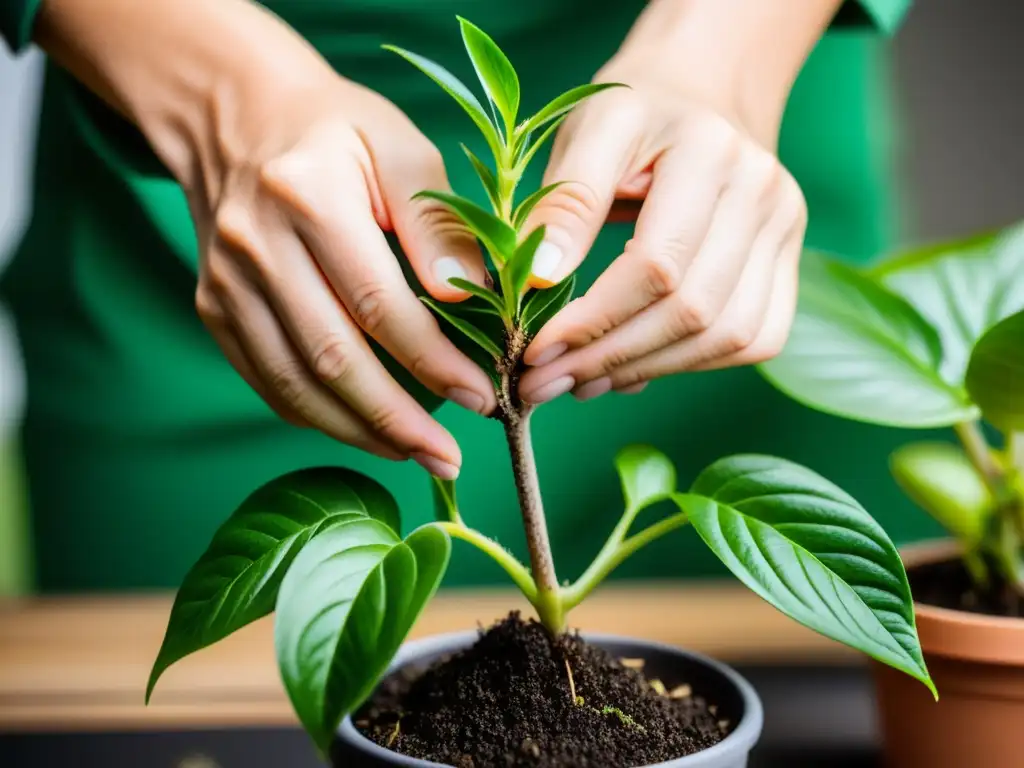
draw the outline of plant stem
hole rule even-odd
[[[977,422],[962,422],[953,426],[962,444],[969,459],[983,480],[997,499],[1002,493],[1001,487],[1004,474],[1002,469],[995,460],[987,442]]]
[[[563,608],[566,612],[577,605],[622,562],[643,547],[664,535],[687,524],[688,519],[685,513],[681,512],[662,519],[610,548],[606,545],[587,569],[573,585],[563,590],[562,595]]]
[[[454,538],[458,538],[476,547],[492,558],[500,566],[504,569],[527,599],[533,604],[536,599],[536,586],[526,568],[512,555],[499,544],[479,532],[460,523],[442,522],[438,524]]]
[[[1017,432],[1010,432],[1006,438],[1006,451],[1009,462],[1015,471],[1020,472],[1024,471],[1024,434]]]

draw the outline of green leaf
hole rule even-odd
[[[397,54],[416,67],[434,81],[458,103],[482,132],[495,157],[501,156],[502,141],[492,121],[477,98],[461,81],[445,68],[419,55],[391,45],[383,45],[384,49]]]
[[[543,240],[546,229],[545,225],[541,225],[530,233],[517,248],[506,269],[507,275],[509,295],[504,296],[509,308],[509,315],[518,316],[522,297],[531,271],[535,253]]]
[[[615,466],[620,478],[627,511],[639,510],[666,498],[676,491],[676,470],[670,459],[658,450],[646,445],[629,445],[620,450],[615,457]]]
[[[863,652],[918,679],[935,692],[922,655],[916,629],[911,593],[899,554],[882,528],[854,499],[821,476],[799,465],[770,456],[740,455],[715,462],[696,479],[690,493],[674,497],[706,544],[746,586],[791,618],[820,633]]]
[[[450,193],[429,190],[425,190],[415,194],[414,198],[435,200],[442,203],[461,219],[474,235],[478,237],[485,246],[498,267],[502,266],[514,253],[516,248],[516,231],[492,213],[482,208],[472,201]]]
[[[450,551],[450,537],[435,523],[420,527],[403,541],[390,528],[376,520],[362,518],[335,525],[317,537],[299,554],[283,581],[276,606],[275,643],[282,680],[301,723],[323,753],[327,752],[340,721],[364,702],[371,693],[428,601],[434,594],[447,567]]]
[[[874,275],[889,288],[904,297],[938,331],[943,351],[940,373],[946,381],[957,385],[963,381],[972,348],[985,331],[1006,317],[1024,308],[1024,222],[1002,230],[904,253],[885,260],[873,271]]]
[[[945,426],[974,418],[978,414],[961,385],[945,381],[940,374],[941,346],[937,333],[908,302],[865,275],[819,253],[809,252],[803,256],[798,307],[790,337],[780,356],[758,367],[762,373],[776,388],[808,406],[835,415],[871,423],[918,428]]]
[[[447,480],[431,475],[432,492],[434,501],[435,517],[439,522],[451,522],[456,523],[460,521],[456,492],[455,480]]]
[[[497,181],[493,171],[476,156],[465,144],[461,144],[462,149],[470,161],[495,211],[500,210],[500,196]]]
[[[537,152],[555,132],[568,115],[562,115],[550,124],[538,138],[528,145],[527,144],[532,133],[524,134],[517,145],[516,156],[517,159],[515,165],[517,173],[522,174]]]
[[[504,311],[504,307],[501,301],[501,297],[494,292],[477,284],[462,278],[450,278],[449,283],[455,287],[468,292],[486,302],[489,308],[494,308],[500,317]]]
[[[559,181],[543,187],[526,197],[516,208],[513,214],[513,225],[516,230],[521,228],[529,215],[540,201],[549,194],[556,189],[567,182]]]
[[[923,442],[905,445],[897,449],[890,458],[890,467],[894,478],[907,495],[919,506],[930,514],[955,537],[970,548],[976,546],[984,537],[988,518],[992,510],[993,500],[984,483],[962,449],[949,443]]]
[[[502,351],[495,342],[488,337],[485,332],[467,320],[460,317],[446,309],[442,309],[439,303],[425,297],[420,297],[421,301],[458,330],[478,345],[496,360],[500,360],[503,355]]]
[[[166,633],[147,686],[147,703],[160,676],[168,667],[188,655],[217,642],[241,628],[271,613],[285,572],[305,545],[331,525],[358,519],[372,520],[395,533],[399,532],[399,511],[393,498],[380,484],[362,475],[342,468],[313,468],[291,472],[266,483],[248,496],[214,535],[206,551],[186,575],[173,604]]]
[[[629,87],[621,83],[597,83],[577,86],[556,97],[523,123],[517,131],[520,135],[526,135],[550,121],[566,114],[582,101],[607,89],[619,87]]]
[[[509,134],[515,125],[520,99],[520,85],[516,72],[506,56],[489,35],[462,17],[458,17],[465,46],[483,88],[502,116]]]
[[[534,290],[528,295],[522,311],[521,320],[529,335],[533,336],[570,301],[575,286],[576,278],[573,274],[561,282],[547,289]]]
[[[1019,312],[1002,320],[988,330],[978,341],[971,353],[965,379],[966,386],[973,400],[981,409],[986,419],[1004,431],[1013,432],[1024,430],[1024,312]]]

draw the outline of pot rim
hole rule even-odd
[[[632,643],[665,653],[682,656],[706,666],[721,675],[739,691],[745,709],[736,728],[722,741],[707,749],[687,756],[638,768],[702,768],[709,765],[716,765],[719,758],[727,754],[748,754],[759,739],[763,726],[764,715],[762,702],[753,686],[736,671],[726,664],[703,654],[663,643],[618,634],[580,631],[580,637],[590,643]],[[445,649],[467,647],[479,637],[479,630],[463,630],[426,637],[403,644],[385,675],[390,674],[421,656],[427,656]],[[350,715],[346,716],[339,727],[338,734],[345,741],[356,743],[370,755],[388,759],[401,765],[444,768],[451,767],[407,757],[382,747],[364,736],[355,726]]]

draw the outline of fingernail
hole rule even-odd
[[[441,257],[436,260],[433,265],[433,274],[438,283],[446,287],[451,287],[449,283],[449,278],[455,278],[468,279],[468,273],[459,259],[452,257]]]
[[[585,401],[607,393],[611,388],[611,381],[610,377],[603,377],[586,383],[574,390],[573,395],[578,401]]]
[[[459,474],[459,468],[452,464],[428,454],[416,452],[411,454],[411,458],[419,464],[431,474],[445,480],[455,480]]]
[[[639,382],[639,383],[618,389],[615,391],[620,394],[637,394],[644,390],[647,386],[649,382]]]
[[[481,395],[475,392],[465,389],[457,387],[451,387],[445,391],[445,397],[455,403],[466,409],[479,414],[484,414],[486,402],[485,398]]]
[[[563,253],[561,248],[549,240],[545,240],[538,246],[534,256],[532,274],[539,279],[554,283],[557,277],[559,267],[563,259]]]
[[[563,354],[567,349],[567,344],[560,342],[556,342],[539,354],[531,365],[534,367],[538,367],[549,364]]]
[[[554,399],[570,391],[575,385],[574,377],[566,375],[556,379],[535,389],[529,394],[520,394],[528,401],[534,404],[541,404]]]

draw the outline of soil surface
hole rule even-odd
[[[380,745],[414,757],[463,768],[520,767],[631,768],[659,763],[703,750],[724,739],[733,725],[715,716],[716,708],[690,691],[683,681],[647,681],[635,660],[622,661],[570,634],[554,640],[538,622],[524,621],[515,613],[487,630],[473,646],[417,672],[413,670],[385,681],[369,704],[354,718],[357,728]],[[567,664],[574,680],[570,686]]]
[[[913,596],[916,601],[932,606],[986,615],[1016,618],[1024,618],[1024,598],[1005,585],[995,584],[988,590],[982,590],[975,586],[961,561],[957,559],[913,567],[907,571]]]

